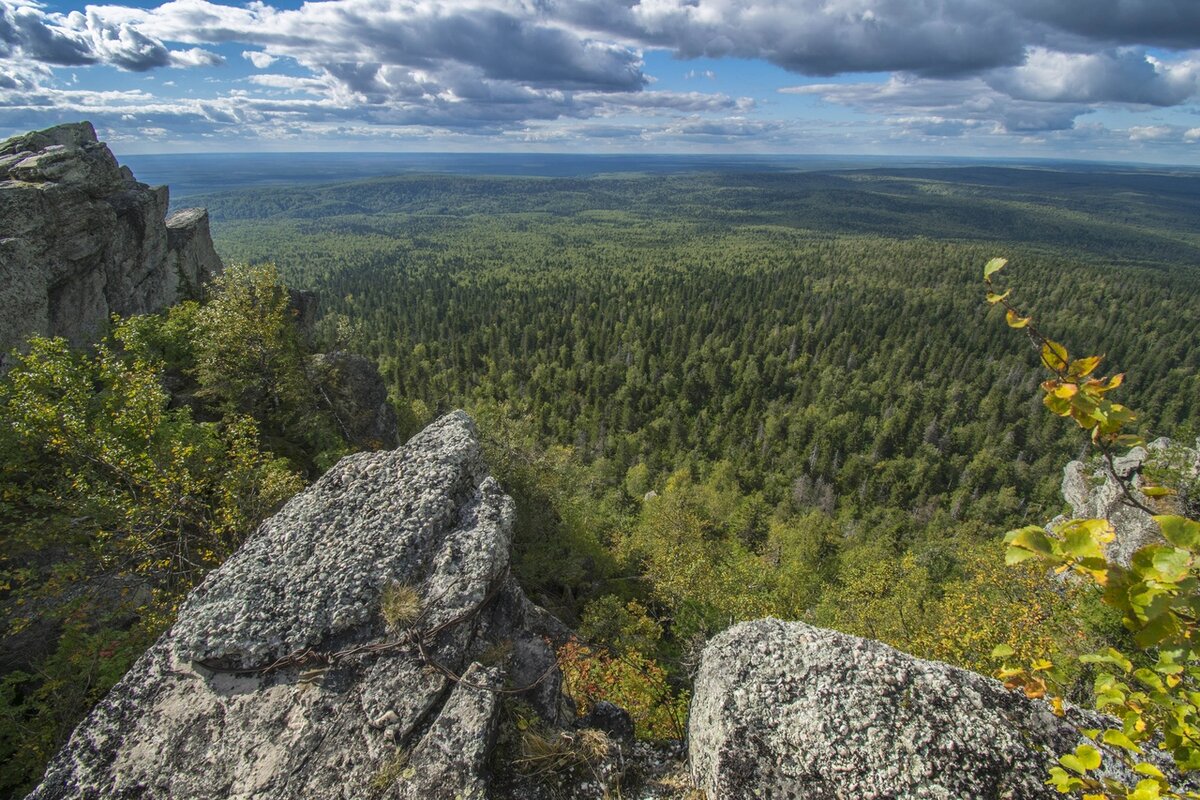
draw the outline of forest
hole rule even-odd
[[[735,621],[772,614],[876,638],[908,651],[990,674],[997,643],[1019,659],[1070,656],[1128,640],[1118,618],[1091,593],[1053,587],[1034,564],[1004,565],[1003,533],[1062,513],[1061,475],[1069,459],[1093,457],[1076,424],[1043,408],[1044,367],[1026,339],[1005,326],[1003,309],[984,302],[980,268],[993,256],[1005,255],[1015,298],[1052,337],[1126,375],[1120,401],[1138,410],[1136,433],[1190,442],[1200,433],[1200,180],[1167,172],[974,168],[546,177],[416,175],[319,186],[251,188],[187,199],[211,210],[215,244],[227,264],[241,264],[209,303],[120,322],[95,361],[42,342],[1,385],[4,521],[23,524],[3,556],[8,595],[56,613],[67,634],[33,671],[8,672],[0,685],[1,792],[26,786],[75,720],[168,621],[178,598],[285,497],[348,450],[302,385],[302,345],[287,328],[283,285],[316,291],[322,306],[312,348],[362,351],[378,363],[407,437],[445,411],[465,407],[479,422],[494,473],[518,503],[514,566],[527,593],[581,632],[581,643],[560,653],[570,690],[582,707],[604,698],[630,709],[643,738],[678,738],[692,670],[705,639]],[[69,506],[82,500],[95,510],[96,529],[163,530],[154,510],[169,509],[167,530],[198,536],[174,564],[164,538],[126,537],[120,564],[98,555]],[[66,585],[83,574],[111,576],[116,593],[133,584],[129,560],[154,589],[99,627]],[[222,513],[179,518],[153,465],[171,457]],[[220,366],[216,359],[252,325],[266,326],[281,368],[268,386],[252,362]],[[146,487],[116,498],[99,490],[96,460],[145,477]],[[50,574],[17,574],[12,565],[30,550],[49,554]],[[112,451],[74,452],[72,435],[93,429]],[[67,483],[42,454],[49,446],[79,467]],[[1089,690],[1080,670],[1063,675],[1069,696],[1081,699]],[[70,430],[53,409],[68,399],[79,404]],[[251,506],[216,491],[227,482],[246,487]],[[68,681],[83,665],[92,672],[82,695]],[[148,416],[104,414],[125,407],[157,409]],[[166,375],[177,399],[155,389]]]
[[[1200,430],[1196,208],[1200,186],[1193,177],[1138,171],[1054,171],[982,168],[548,178],[429,175],[205,196],[221,253],[227,260],[276,263],[287,281],[322,295],[326,336],[377,358],[408,432],[455,406],[475,413],[492,442],[494,467],[519,501],[518,566],[523,583],[537,599],[603,646],[661,665],[681,693],[703,640],[734,620],[773,614],[870,636],[923,655],[990,672],[993,645],[1005,640],[1023,655],[1084,648],[1122,633],[1097,602],[1050,591],[1036,571],[1005,568],[1000,536],[1007,528],[1048,520],[1062,511],[1061,468],[1089,451],[1073,422],[1046,413],[1038,390],[1043,368],[1025,340],[1005,328],[1001,311],[982,302],[979,266],[1000,252],[1010,258],[1017,296],[1055,337],[1127,374],[1122,401],[1139,410],[1138,432],[1190,442]],[[663,735],[661,711],[640,721]]]

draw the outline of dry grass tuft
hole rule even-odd
[[[386,792],[397,780],[401,778],[408,764],[409,754],[404,748],[398,748],[393,755],[384,762],[371,780],[370,788],[376,796]]]
[[[393,582],[384,589],[381,600],[381,613],[385,622],[389,629],[398,630],[408,627],[421,616],[421,595],[415,587],[397,582]]]

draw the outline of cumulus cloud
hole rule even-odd
[[[258,45],[268,56],[289,56],[312,66],[358,62],[436,71],[449,63],[475,68],[486,78],[521,82],[544,87],[624,91],[640,89],[646,82],[638,49],[625,44],[582,34],[520,2],[411,2],[407,0],[344,0],[307,3],[295,10],[279,10],[259,2],[240,8],[199,0],[173,0],[151,10],[111,7],[110,13],[163,40],[197,43],[243,42]]]
[[[131,22],[107,17],[97,7],[89,7],[85,13],[76,11],[66,15],[45,12],[40,5],[20,0],[0,0],[0,55],[19,57],[33,62],[59,66],[80,66],[94,64],[107,64],[131,71],[144,71],[167,66],[211,66],[221,63],[220,56],[195,48],[173,52],[160,40],[148,34]]]
[[[891,124],[909,125],[918,120],[936,120],[936,125],[925,124],[922,129],[928,133],[939,129],[956,135],[968,129],[987,125],[1003,132],[1026,134],[1033,132],[1070,129],[1077,117],[1090,111],[1089,106],[1072,103],[1044,103],[1014,98],[992,88],[983,79],[953,80],[928,80],[895,76],[883,83],[816,84],[783,88],[780,92],[816,96],[828,102],[847,106],[870,113],[886,116]]]
[[[257,69],[265,69],[270,67],[278,59],[266,53],[259,51],[243,51],[242,56],[251,62]]]
[[[1200,4],[1192,0],[1089,0],[1085,7],[1072,0],[1010,0],[1015,10],[1030,22],[1043,24],[1088,40],[1133,45],[1148,45],[1178,49],[1200,49]]]
[[[1200,62],[1186,59],[1175,62],[1164,62],[1139,49],[1112,50],[1095,53],[1061,53],[1035,47],[1030,53],[1025,63],[1017,67],[993,72],[988,77],[989,85],[1015,98],[1048,102],[1090,103],[1107,102],[1169,106],[1183,104],[1200,92]]]

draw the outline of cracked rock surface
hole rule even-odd
[[[30,798],[238,798],[481,798],[487,786],[486,761],[500,702],[488,687],[528,685],[532,674],[558,698],[559,679],[552,650],[543,637],[561,634],[561,624],[529,602],[508,573],[513,504],[487,472],[472,420],[460,410],[441,418],[398,450],[349,456],[291,501],[188,597],[174,626],[144,655],[76,730]],[[420,599],[419,617],[400,631],[385,624],[380,613],[381,595],[391,583],[412,587]],[[475,659],[498,644],[516,645],[534,663],[481,665]],[[404,769],[396,769],[398,753],[405,754]]]

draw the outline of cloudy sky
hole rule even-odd
[[[923,154],[1074,158],[1200,165],[1200,0],[342,0],[230,3],[205,0],[132,0],[119,6],[0,0],[0,136],[65,121],[89,118],[118,152],[289,150],[373,150]]]

